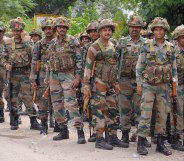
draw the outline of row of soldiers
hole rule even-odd
[[[69,27],[69,22],[66,18],[60,17],[55,19],[49,18],[44,19],[41,24],[41,28],[45,36],[34,44],[30,37],[24,31],[25,24],[20,17],[10,21],[10,27],[14,36],[10,38],[5,37],[3,26],[0,30],[1,38],[1,69],[2,83],[6,82],[6,73],[11,71],[12,89],[12,95],[11,104],[13,108],[13,119],[10,117],[11,130],[18,130],[18,96],[21,92],[21,98],[28,112],[31,122],[31,128],[35,129],[39,129],[41,134],[48,134],[48,103],[49,99],[42,97],[48,85],[50,89],[50,96],[54,111],[54,115],[58,128],[58,135],[54,136],[52,140],[58,140],[69,139],[69,133],[67,124],[68,120],[65,114],[67,109],[74,120],[74,125],[77,130],[78,144],[82,144],[86,143],[83,127],[83,122],[80,115],[76,97],[76,89],[81,82],[82,85],[83,97],[89,99],[92,118],[92,124],[94,131],[88,141],[95,142],[95,147],[108,150],[112,150],[114,146],[124,148],[129,148],[129,135],[131,128],[131,122],[132,114],[135,118],[138,140],[137,147],[137,152],[142,155],[148,154],[146,147],[150,147],[151,145],[146,138],[150,135],[150,129],[151,119],[154,119],[155,128],[152,129],[153,137],[156,137],[157,151],[167,155],[172,155],[171,151],[164,145],[166,124],[168,113],[172,114],[170,96],[171,92],[170,87],[174,79],[177,83],[177,94],[176,124],[171,114],[171,147],[176,150],[184,151],[184,147],[180,140],[183,133],[183,117],[184,63],[184,58],[183,54],[184,46],[184,28],[182,24],[173,31],[173,36],[176,41],[175,46],[171,43],[165,40],[166,33],[170,28],[166,19],[157,17],[150,23],[150,29],[154,35],[153,39],[144,38],[140,36],[141,29],[146,25],[140,16],[132,16],[127,23],[130,35],[126,37],[122,37],[116,45],[113,42],[112,37],[115,30],[115,25],[111,19],[104,19],[99,22],[91,22],[87,27],[86,34],[81,35],[80,40],[84,43],[90,41],[82,47],[78,39],[67,34]],[[32,101],[33,93],[33,89],[36,89],[38,114]],[[117,130],[119,127],[122,132],[122,136],[121,141],[117,136]],[[0,117],[3,118],[3,104],[1,103]],[[120,127],[117,121],[117,111],[119,111],[120,119]],[[36,116],[41,120],[41,127],[37,121]],[[106,139],[102,136],[106,132]],[[39,68],[37,62],[40,62]]]

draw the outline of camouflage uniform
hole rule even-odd
[[[43,95],[47,87],[47,84],[44,83],[44,80],[46,76],[46,68],[48,52],[47,51],[50,41],[45,37],[39,41],[34,45],[32,61],[31,66],[31,71],[30,78],[31,82],[35,82],[37,85],[36,99],[36,103],[38,108],[38,116],[42,123],[42,127],[45,129],[43,129],[47,135],[48,124],[47,126],[47,121],[48,113],[47,113],[49,109],[48,104],[48,99],[43,98]],[[53,26],[53,19],[49,18],[45,18],[44,21],[42,21],[41,27],[44,32],[44,27],[51,27],[52,30]],[[36,65],[37,61],[40,61],[40,67],[39,71],[36,71],[37,66]],[[41,133],[44,132],[44,131],[41,131]]]
[[[139,58],[136,67],[136,80],[138,86],[143,88],[142,92],[141,105],[141,115],[138,126],[137,135],[139,136],[138,141],[138,153],[144,155],[149,152],[145,149],[145,139],[150,133],[150,124],[152,112],[153,105],[154,103],[157,110],[156,117],[155,134],[158,135],[157,140],[157,151],[158,151],[167,155],[173,154],[167,149],[163,143],[164,139],[163,135],[165,135],[166,123],[167,115],[169,111],[167,101],[169,98],[169,88],[168,83],[172,82],[172,78],[178,79],[177,78],[176,57],[173,45],[165,40],[160,48],[158,45],[156,39],[151,40],[146,40],[142,47],[141,46]],[[155,27],[161,27],[165,30],[168,31],[170,27],[167,22],[166,19],[157,17],[152,21],[151,28],[152,32]]]
[[[90,84],[90,74],[94,63],[96,62],[94,74],[94,83],[90,86],[93,86],[92,93],[91,107],[93,116],[93,122],[95,122],[95,127],[97,138],[96,144],[96,148],[99,148],[111,150],[112,148],[103,141],[103,132],[105,132],[105,126],[107,125],[108,132],[109,138],[109,143],[113,146],[112,140],[115,139],[117,146],[122,147],[127,147],[129,146],[124,144],[119,140],[117,138],[117,124],[116,119],[117,109],[116,102],[113,96],[114,93],[112,89],[117,83],[118,62],[115,53],[115,49],[113,44],[109,40],[108,46],[104,46],[100,40],[98,39],[91,45],[89,49],[87,54],[85,66],[84,79],[85,89],[89,88]],[[113,20],[105,19],[100,22],[98,27],[98,31],[107,26],[112,28],[112,31],[114,31],[115,27],[112,21]],[[103,142],[104,145],[100,145],[100,142]]]
[[[119,103],[120,123],[120,128],[122,131],[123,136],[122,137],[123,141],[128,143],[128,133],[130,132],[131,126],[131,121],[132,113],[134,114],[136,125],[138,125],[138,123],[140,115],[140,102],[141,96],[137,95],[136,88],[137,87],[135,69],[139,54],[141,45],[144,43],[145,40],[146,39],[140,36],[138,40],[135,42],[130,36],[126,37],[123,37],[119,42],[116,47],[116,52],[119,57],[119,65],[120,71],[118,76],[120,81],[120,88]],[[143,27],[144,23],[141,17],[137,16],[134,16],[133,18],[129,20],[128,25],[131,26],[138,26]]]
[[[80,116],[76,98],[76,89],[72,86],[76,76],[76,78],[80,79],[82,64],[82,58],[80,44],[78,40],[74,37],[66,34],[60,41],[58,37],[51,41],[48,50],[48,65],[47,78],[50,83],[50,90],[51,98],[54,109],[55,119],[59,126],[62,131],[56,136],[52,139],[57,140],[68,139],[69,137],[67,126],[67,119],[65,116],[65,110],[69,110],[71,118],[74,118],[74,125],[78,130],[78,136],[83,133],[83,142],[78,140],[78,144],[85,143],[84,133],[81,129],[83,126]],[[57,26],[64,27],[68,29],[69,28],[69,24],[67,19],[60,17],[54,20],[54,25],[57,31]],[[64,101],[64,106],[61,105]]]
[[[4,85],[6,78],[6,72],[4,68],[2,67],[4,66],[0,66],[0,123],[4,122],[4,108],[3,95],[2,97],[3,93],[3,88],[6,86]],[[2,41],[2,43],[0,45],[0,57],[2,57],[2,55],[4,47],[4,39],[6,37],[3,38],[4,33],[1,38],[0,38]],[[5,29],[6,30],[4,25],[1,21],[0,23],[0,30],[1,32],[5,33]]]
[[[5,68],[7,64],[12,64],[13,62],[12,76],[11,81],[12,79],[12,101],[11,103],[14,110],[15,115],[18,115],[18,103],[17,99],[20,92],[21,93],[23,102],[24,103],[30,117],[31,124],[31,128],[35,129],[34,125],[38,126],[35,128],[38,129],[39,127],[38,123],[36,120],[36,110],[34,105],[32,101],[32,96],[33,92],[29,81],[30,69],[32,53],[32,45],[33,45],[31,40],[23,41],[20,43],[16,43],[12,37],[12,39],[8,38],[5,41],[4,50],[2,54],[1,64],[2,64]],[[25,25],[21,18],[16,18],[18,19],[11,20],[10,23],[10,28],[13,30],[23,30],[25,26]],[[15,130],[18,128],[18,124],[15,123],[13,124],[10,119],[11,130]]]

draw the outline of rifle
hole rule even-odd
[[[38,60],[36,62],[36,79],[35,81],[38,87],[39,84],[39,75],[41,67],[41,43],[40,41],[39,55]],[[37,101],[37,88],[34,88],[33,98],[33,102],[36,103]]]
[[[49,118],[50,127],[53,128],[54,127],[53,116],[53,107],[51,102],[50,91],[50,86],[49,83],[42,97],[46,99],[48,99],[49,115],[50,113]]]
[[[12,75],[12,71],[8,71],[7,76],[7,80],[8,94],[9,109],[10,121],[10,125],[13,126],[17,126],[18,128],[18,116],[17,112],[19,112],[15,110],[12,105],[12,80],[11,82]],[[14,66],[14,65],[12,62],[11,66],[12,64],[12,70]]]
[[[172,109],[173,119],[174,129],[176,133],[177,118],[177,83],[175,79],[173,77],[172,88]]]
[[[85,111],[86,111],[88,119],[89,119],[89,124],[90,138],[92,135],[91,131],[92,123],[92,116],[91,112],[90,97],[92,96],[89,96],[84,98],[83,107],[83,111]],[[94,61],[90,75],[90,89],[92,90],[95,79],[94,81],[94,74],[96,63],[96,61]],[[84,112],[83,113],[84,116]]]

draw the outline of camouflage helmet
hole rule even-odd
[[[42,30],[43,31],[45,27],[49,27],[53,28],[53,18],[50,17],[46,17],[43,21],[42,19],[40,26]]]
[[[42,32],[38,30],[34,29],[29,33],[30,36],[35,35],[41,36],[39,37],[42,38]]]
[[[93,21],[87,25],[86,31],[89,35],[90,30],[97,30],[98,28],[98,22],[97,21]]]
[[[54,27],[61,26],[63,26],[67,28],[68,30],[69,28],[69,24],[70,26],[68,19],[63,17],[59,17],[55,19],[54,20]]]
[[[113,21],[111,20],[113,19],[105,19],[101,20],[98,26],[97,32],[98,31],[99,32],[102,28],[107,27],[111,27],[111,28],[114,33],[115,29],[115,25]]]
[[[142,19],[143,18],[137,15],[133,15],[133,17],[132,15],[128,21],[127,19],[127,25],[130,26],[136,26],[145,27],[146,26],[146,22]]]
[[[6,27],[3,22],[0,21],[0,31],[6,32],[4,31],[6,31]]]
[[[82,37],[88,37],[86,38],[90,39],[89,35],[85,32],[81,33],[79,38],[80,40],[81,41],[82,41]]]
[[[10,20],[10,29],[15,30],[23,30],[25,28],[26,24],[27,23],[23,22],[22,18],[18,17],[15,19]]]
[[[171,30],[170,29],[170,27],[166,19],[164,18],[159,17],[155,17],[152,21],[150,25],[150,29],[153,31],[155,27],[161,27],[165,29],[167,31]]]
[[[175,28],[175,29],[172,34],[173,38],[176,39],[180,36],[183,36],[184,34],[184,25],[183,24],[179,26]]]

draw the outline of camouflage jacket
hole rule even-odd
[[[33,43],[31,39],[25,42],[23,41],[19,43],[15,43],[14,40],[14,38],[6,38],[5,41],[4,48],[2,54],[1,65],[4,66],[9,63],[15,63],[15,67],[22,67],[23,66],[30,67],[31,63],[32,55]],[[19,66],[19,63],[20,65],[22,61],[23,64],[21,65]],[[22,56],[22,51],[25,54],[23,55]],[[21,53],[18,52],[21,51]],[[20,60],[15,60],[18,59]]]
[[[184,84],[184,50],[182,50],[177,44],[175,47],[176,57],[177,69],[178,81],[179,86],[180,85]]]
[[[163,65],[167,62],[170,62],[167,64],[169,64],[171,69],[168,69],[169,73],[171,73],[171,77],[176,79],[177,81],[177,73],[176,60],[176,56],[174,48],[172,44],[165,40],[163,44],[159,47],[155,39],[152,40],[146,40],[142,46],[141,45],[140,53],[136,67],[136,77],[137,85],[141,86],[141,84],[146,82],[147,84],[147,79],[144,79],[146,78],[142,76],[145,74],[147,68],[152,64],[152,60],[158,64],[159,67],[159,65]],[[154,55],[151,55],[150,45],[150,41],[151,42],[155,52],[154,51]],[[168,53],[167,48],[168,44],[167,46],[168,43],[170,47],[170,54]],[[151,72],[149,74],[153,75],[156,73],[154,73],[155,71]],[[162,80],[163,78],[163,77],[162,73],[159,73],[161,77]],[[158,65],[153,65],[151,66],[155,67]],[[159,69],[161,68],[156,68]]]
[[[72,50],[73,58],[75,63],[74,72],[75,76],[76,74],[80,76],[81,76],[82,64],[82,57],[80,44],[77,38],[74,37],[69,35],[67,35],[62,39],[61,43],[58,39],[58,37],[55,38],[51,41],[47,52],[48,52],[47,67],[47,73],[50,71],[50,69],[51,55],[53,51],[62,52],[62,50],[66,48],[70,50],[71,52]],[[47,79],[48,77],[48,73],[47,75]]]
[[[41,66],[39,73],[40,71],[41,75],[39,74],[40,77],[45,78],[45,72],[46,66],[47,62],[46,64],[48,54],[47,51],[50,41],[47,41],[46,38],[44,38],[40,40],[34,44],[32,59],[31,68],[30,80],[32,81],[36,79],[37,79],[36,63],[38,59],[39,61],[40,59],[40,68]]]
[[[145,41],[146,39],[142,37],[141,36],[137,42],[133,41],[130,35],[128,37],[124,37],[120,39],[120,40],[116,46],[116,53],[119,58],[119,69],[118,78],[126,77],[135,78],[135,71],[136,65],[140,51],[140,48]]]

